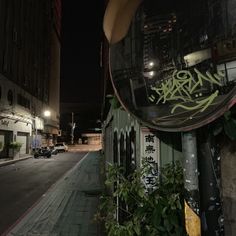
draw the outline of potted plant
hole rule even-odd
[[[9,153],[9,157],[14,158],[12,159],[19,157],[19,152],[22,145],[22,143],[16,142],[12,142],[8,144]]]

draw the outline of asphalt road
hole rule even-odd
[[[47,190],[69,170],[79,161],[81,160],[86,153],[70,152],[65,153],[61,153],[52,157],[48,159],[41,158],[37,159],[32,158],[9,165],[0,167],[0,236],[5,231],[12,225],[31,207],[40,199]]]

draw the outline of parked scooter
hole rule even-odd
[[[39,158],[41,156],[46,158],[50,158],[52,154],[52,151],[47,147],[40,147],[42,148],[37,148],[39,149],[35,150],[34,154],[34,158]]]

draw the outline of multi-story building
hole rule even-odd
[[[16,141],[22,144],[20,151],[22,155],[30,152],[31,148],[41,145],[49,145],[51,141],[57,137],[59,128],[59,107],[60,51],[60,12],[61,5],[60,0],[22,1],[15,0],[11,1],[4,0],[0,0],[0,157],[6,157],[8,154],[7,144]],[[47,117],[43,116],[45,111],[47,111]]]

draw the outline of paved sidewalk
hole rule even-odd
[[[0,158],[0,167],[3,166],[15,163],[16,162],[28,159],[28,158],[32,158],[34,156],[29,154],[23,154],[25,155],[20,155],[20,157],[18,158],[13,159],[11,158]]]
[[[50,236],[103,236],[98,223],[93,220],[95,214],[97,210],[100,194],[103,190],[103,186],[100,175],[100,166],[101,156],[99,151],[95,152],[90,152],[72,169],[44,194],[40,201],[33,207],[29,211],[9,232],[3,235],[14,236],[31,236],[35,235]]]

